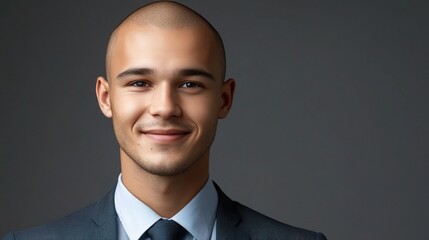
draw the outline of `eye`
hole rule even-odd
[[[202,86],[196,83],[192,82],[184,82],[186,83],[182,83],[180,86],[180,87],[185,88],[198,88],[202,87]]]
[[[132,82],[129,84],[130,86],[139,87],[148,87],[150,86],[149,83],[148,83],[144,81],[136,81]]]

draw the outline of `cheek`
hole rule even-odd
[[[220,106],[220,100],[214,96],[207,97],[203,97],[196,99],[192,99],[192,101],[188,101],[184,107],[182,108],[186,109],[186,112],[190,119],[196,123],[200,129],[205,131],[210,130],[204,128],[215,128],[217,123]]]
[[[125,129],[132,129],[135,122],[139,119],[141,115],[144,110],[143,102],[145,102],[141,97],[134,95],[124,95],[120,96],[117,96],[112,103],[112,114],[113,114],[112,118],[116,128],[124,130]]]

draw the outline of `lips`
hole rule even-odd
[[[146,130],[142,131],[143,134],[149,138],[158,142],[167,143],[173,142],[181,139],[187,136],[190,132],[186,130],[180,129],[149,129],[151,130]]]

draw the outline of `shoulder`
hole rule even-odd
[[[267,237],[270,239],[285,239],[308,240],[327,240],[323,234],[289,225],[276,220],[262,214],[256,211],[237,202],[233,202],[238,212],[242,217],[240,225],[241,228],[245,229],[253,239],[267,239]]]
[[[95,204],[93,204],[67,216],[49,223],[35,227],[23,230],[10,233],[5,236],[4,240],[7,239],[76,239],[76,234],[79,233],[85,232],[84,229],[88,227],[88,223],[91,223],[91,214]]]
[[[8,233],[2,240],[10,240],[14,239],[21,240],[31,240],[42,239],[46,240],[61,239],[106,239],[97,236],[103,236],[103,234],[111,234],[116,232],[116,214],[114,209],[113,196],[113,192],[110,192],[101,200],[88,206],[59,219],[46,224],[24,230]],[[105,230],[107,225],[109,230]]]
[[[327,240],[323,234],[308,230],[296,227],[280,222],[262,214],[231,199],[225,195],[219,187],[215,184],[218,194],[217,226],[217,233],[221,236],[229,236],[224,239],[269,239],[288,240],[292,239],[297,240]]]

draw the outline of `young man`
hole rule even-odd
[[[202,240],[218,239],[298,239],[307,240],[326,239],[322,234],[293,227],[273,220],[229,199],[209,178],[209,151],[215,136],[218,120],[226,117],[232,105],[235,83],[233,79],[224,80],[225,72],[225,55],[222,41],[218,33],[204,18],[185,6],[172,2],[156,2],[140,8],[127,17],[112,33],[106,55],[106,78],[98,77],[96,85],[96,92],[100,108],[105,116],[112,119],[114,129],[120,148],[121,173],[116,188],[100,201],[55,222],[28,230],[8,234],[5,239],[194,239]]]

